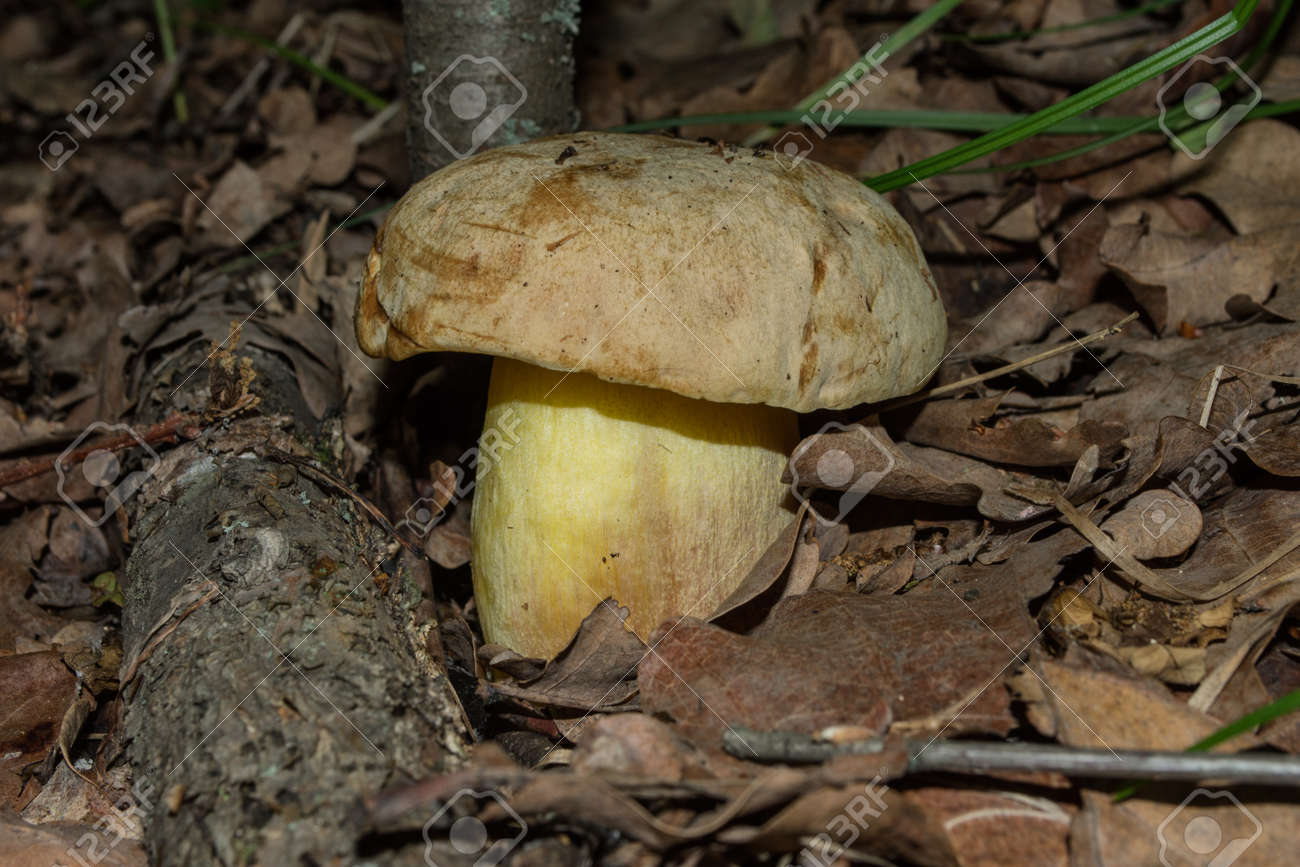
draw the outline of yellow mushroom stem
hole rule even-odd
[[[581,622],[604,597],[613,597],[630,609],[629,626],[644,639],[664,620],[679,615],[706,617],[734,589],[791,517],[788,492],[780,479],[789,452],[797,442],[797,414],[763,405],[718,404],[646,387],[609,383],[588,374],[565,374],[499,357],[493,366],[484,431],[478,465],[472,517],[472,575],[478,611],[486,639],[528,656],[550,658],[565,646]]]

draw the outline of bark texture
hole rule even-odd
[[[137,784],[156,794],[147,821],[147,843],[153,862],[164,864],[354,864],[358,833],[350,817],[363,794],[444,769],[464,755],[468,736],[462,712],[446,678],[423,644],[431,623],[416,624],[421,589],[398,570],[392,540],[320,468],[331,438],[301,406],[288,365],[277,355],[253,351],[263,403],[249,416],[209,426],[201,437],[164,453],[162,465],[138,500],[126,573],[123,671],[127,749]],[[377,861],[403,860],[391,852]],[[419,863],[418,848],[404,853]]]
[[[578,34],[579,0],[403,0],[407,71],[408,147],[413,181],[480,148],[511,144],[544,135],[563,133],[577,128],[578,117],[574,102],[573,38]]]

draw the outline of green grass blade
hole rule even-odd
[[[836,127],[867,128],[918,128],[970,132],[981,132],[1003,128],[1010,123],[1025,119],[1030,115],[996,112],[961,112],[942,110],[886,110],[872,111],[857,110],[842,113]],[[751,112],[735,112],[675,117],[627,124],[610,129],[617,132],[641,132],[670,127],[702,125],[740,125],[763,123],[782,125],[799,123],[805,114],[798,110],[770,110]],[[1049,134],[1103,134],[1126,130],[1147,118],[1127,116],[1068,118],[1045,132]]]
[[[162,46],[164,59],[174,71],[177,61],[177,53],[168,0],[154,0],[153,6]],[[180,85],[180,71],[176,70],[176,78],[173,84],[173,109],[178,123],[185,125],[188,121],[188,110],[186,97]]]
[[[206,29],[256,44],[323,80],[377,112],[387,108],[388,102],[362,85],[343,75],[316,63],[304,55],[274,41],[238,28],[200,19],[195,22]]]
[[[1267,723],[1300,709],[1300,688],[1266,705],[1239,718],[1189,747],[1187,752],[1203,752]]]
[[[1300,709],[1300,689],[1297,689],[1266,705],[1241,717],[1187,748],[1185,752],[1205,752],[1218,745],[1267,723]],[[1114,794],[1113,801],[1118,802],[1133,796],[1141,787],[1141,783],[1134,783],[1126,786]]]
[[[835,96],[837,88],[854,85],[856,79],[852,73],[860,64],[871,64],[873,60],[881,61],[897,53],[906,45],[927,31],[959,4],[962,0],[940,0],[911,19],[902,27],[881,42],[878,55],[874,57],[869,49],[856,64],[828,81],[796,105],[796,111],[806,111],[818,102]]]
[[[846,70],[833,78],[800,101],[795,108],[795,113],[801,116],[820,101],[834,96],[837,90],[851,89],[865,72],[899,51],[906,45],[925,32],[957,6],[962,0],[939,0],[934,4],[915,16],[902,27],[882,41],[874,45]],[[764,142],[779,131],[776,127],[770,126],[750,135],[743,143],[747,146],[753,146]]]
[[[861,110],[845,112],[837,126],[855,128],[919,128],[951,131],[980,132],[1000,129],[1031,115],[1000,112],[962,112],[943,110],[905,109],[869,111]],[[742,125],[754,123],[791,124],[801,121],[802,115],[799,111],[777,110],[769,111],[724,113],[676,117],[628,124],[611,128],[615,132],[641,132],[669,127],[701,125]],[[1057,135],[1087,135],[1112,133],[1128,130],[1136,124],[1148,122],[1148,118],[1132,116],[1069,117],[1043,133]]]
[[[1050,128],[1064,120],[1096,107],[1121,93],[1166,71],[1238,32],[1254,12],[1260,0],[1240,0],[1233,11],[1224,15],[1192,34],[1149,57],[1059,103],[1000,129],[987,133],[972,141],[869,180],[867,184],[882,193],[956,168]]]
[[[1153,1],[1115,14],[1073,23],[1032,30],[982,34],[940,34],[938,39],[948,42],[994,42],[1027,39],[1035,36],[1067,32],[1095,27],[1140,16],[1168,6],[1180,3],[1184,0],[1153,0]]]
[[[1044,157],[996,166],[956,169],[951,173],[962,174],[1016,171],[1064,161],[1115,143],[1137,133],[1156,129],[1160,125],[1158,116],[1134,122],[1132,126],[1104,138]],[[1279,33],[1288,16],[1293,0],[1281,0],[1270,19],[1261,38],[1239,65],[1245,70],[1250,70],[1261,60]],[[1255,106],[1243,120],[1289,114],[1300,109],[1300,99],[1275,104]],[[1192,123],[1182,103],[1166,114],[1166,125],[1181,132]],[[1233,82],[1233,75],[1224,75],[1212,85],[1221,92]]]

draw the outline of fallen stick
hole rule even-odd
[[[142,442],[151,446],[167,442],[176,442],[179,438],[194,439],[201,433],[201,426],[196,417],[175,413],[164,420],[147,428],[136,436],[128,434],[101,440],[64,455],[50,456],[34,459],[20,458],[0,467],[0,487],[12,485],[53,471],[61,459],[65,467],[78,465],[93,453],[103,451],[120,451],[138,446]]]
[[[1258,753],[1254,754],[1194,753],[1147,750],[1122,750],[1096,749],[1044,744],[917,739],[903,741],[908,758],[905,774],[940,772],[981,775],[991,772],[1055,772],[1074,777],[1096,779],[1174,781],[1222,780],[1254,784],[1300,787],[1300,756]],[[872,755],[884,753],[890,741],[882,736],[839,743],[819,739],[814,736],[785,732],[760,732],[738,726],[723,733],[723,746],[730,755],[754,761],[810,764],[823,762],[840,755]]]
[[[1067,342],[1024,359],[1004,365],[993,370],[900,398],[882,403],[872,408],[872,413],[882,413],[933,398],[960,391],[968,387],[1033,365],[1065,353],[1074,351],[1118,333],[1123,327],[1137,318],[1139,313],[1134,312],[1113,325],[1082,338],[1073,338],[1072,342]]]

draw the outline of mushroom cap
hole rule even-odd
[[[847,175],[806,159],[790,168],[770,152],[654,136],[583,132],[489,150],[448,166],[415,184],[389,213],[369,255],[356,310],[357,339],[367,353],[399,360],[426,351],[460,351],[509,357],[550,369],[586,371],[608,381],[654,387],[716,402],[763,403],[799,411],[853,406],[915,391],[939,363],[946,338],[946,315],[913,231],[883,197]]]

